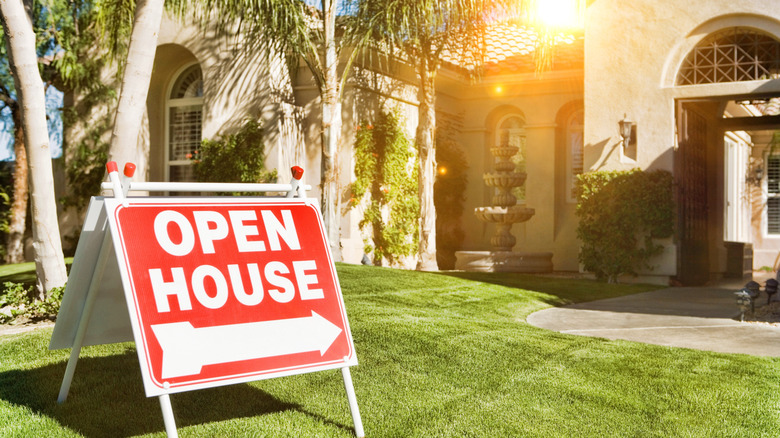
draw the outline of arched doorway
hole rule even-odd
[[[751,255],[752,236],[745,232],[745,222],[755,221],[750,208],[743,201],[752,195],[751,187],[744,183],[752,178],[749,155],[769,130],[780,129],[778,114],[767,110],[767,104],[780,96],[776,93],[761,93],[758,86],[755,92],[746,94],[740,83],[751,82],[758,84],[780,78],[780,41],[770,34],[752,28],[730,27],[712,33],[700,41],[687,55],[680,66],[675,82],[675,87],[705,90],[699,96],[676,100],[677,139],[674,166],[678,212],[677,246],[678,252],[677,280],[686,285],[703,284],[717,275],[749,276],[753,265],[744,258]],[[707,93],[708,85],[723,85],[714,93]],[[720,255],[725,246],[727,254],[725,263]]]

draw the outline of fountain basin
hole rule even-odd
[[[457,251],[455,269],[473,272],[506,272],[529,273],[539,273],[552,272],[553,268],[552,257],[552,252],[522,252],[500,251]]]
[[[508,160],[514,156],[519,151],[519,147],[506,145],[507,146],[499,146],[490,148],[491,154],[499,159],[503,159]]]
[[[487,173],[483,175],[483,179],[486,185],[490,187],[509,189],[523,185],[526,179],[526,173],[514,172],[504,172],[502,173]]]
[[[529,220],[535,213],[535,209],[519,206],[512,206],[510,207],[479,207],[475,209],[475,214],[479,220],[486,222],[501,224],[511,224],[524,222]]]

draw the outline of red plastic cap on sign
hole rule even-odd
[[[293,166],[291,169],[293,178],[297,180],[301,180],[304,171],[302,167],[297,166]]]
[[[116,162],[114,161],[110,161],[108,162],[107,162],[106,166],[108,173],[117,172],[118,172],[118,167]]]
[[[131,177],[133,176],[136,169],[136,165],[132,163],[126,163],[124,169],[124,175],[127,177]]]

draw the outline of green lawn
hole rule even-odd
[[[28,262],[26,263],[4,265],[0,265],[0,286],[4,282],[11,282],[20,283],[28,285],[34,285],[36,282],[35,262]],[[66,265],[69,269],[74,258],[70,257],[65,259]]]
[[[351,370],[367,437],[777,437],[780,433],[780,360],[705,352],[559,334],[530,326],[524,322],[529,313],[552,305],[610,297],[649,290],[650,286],[618,285],[507,274],[435,274],[339,264],[338,269],[360,364]],[[68,401],[58,406],[56,399],[69,351],[47,351],[50,328],[0,338],[0,437],[85,437],[165,436],[158,400],[145,398],[137,359],[132,343],[86,348],[82,352]],[[339,371],[330,371],[171,395],[181,437],[353,437],[352,423]]]

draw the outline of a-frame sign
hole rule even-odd
[[[330,369],[341,368],[357,437],[364,434],[349,369],[357,360],[338,281],[318,209],[299,183],[303,169],[293,168],[292,184],[261,184],[129,183],[134,166],[125,167],[125,182],[120,181],[115,162],[107,165],[114,197],[96,197],[91,200],[49,349],[72,348],[58,400],[66,400],[82,346],[135,340],[146,395],[159,397],[168,437],[178,436],[169,397],[172,393]],[[284,193],[282,197],[124,197],[129,190],[158,191],[251,191]]]

